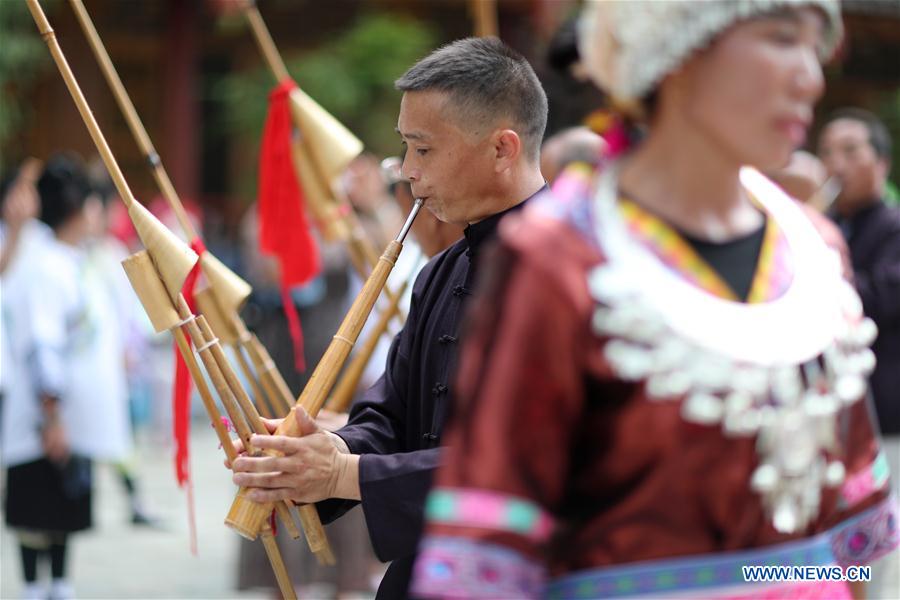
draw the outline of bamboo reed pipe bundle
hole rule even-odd
[[[402,249],[402,243],[422,205],[422,199],[417,199],[398,237],[388,245],[375,268],[351,307],[325,353],[316,367],[296,403],[314,419],[335,383],[339,373],[359,335]],[[271,503],[260,504],[246,499],[245,487],[240,489],[226,519],[225,523],[246,537],[253,537],[260,530],[261,522],[271,510]],[[287,417],[276,430],[275,435],[299,436],[300,432],[296,420]],[[270,456],[281,456],[277,451],[266,451]]]
[[[168,295],[174,301],[180,297],[180,289],[187,275],[198,259],[197,255],[176,238],[136,201],[101,131],[56,39],[54,31],[47,20],[38,0],[27,0],[27,5],[42,37],[45,41],[67,87],[86,126],[144,244]],[[179,313],[179,317],[187,321],[188,328],[194,324],[190,314]]]
[[[210,393],[199,367],[182,330],[194,318],[182,319],[172,302],[147,251],[143,250],[123,260],[123,267],[150,319],[157,333],[168,330],[173,334],[178,348],[183,357],[194,380],[222,448],[229,461],[234,461],[237,455],[217,407]],[[282,593],[285,598],[296,598],[292,585],[285,585],[284,578],[279,576],[279,569],[283,570],[283,562],[276,546],[274,550],[267,547],[267,554],[277,578]],[[279,517],[289,525],[293,524],[290,514],[283,509],[279,509]],[[244,443],[249,442],[248,432],[244,431]],[[264,526],[271,533],[270,523],[266,519]],[[222,401],[228,406],[226,398]],[[232,407],[232,415],[236,408]]]

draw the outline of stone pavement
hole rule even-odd
[[[132,526],[125,493],[113,467],[106,465],[95,465],[94,529],[74,536],[70,546],[69,571],[77,597],[81,599],[149,599],[154,598],[213,599],[243,599],[272,597],[268,592],[238,592],[235,588],[239,537],[222,524],[236,489],[222,463],[224,456],[208,422],[193,420],[191,439],[191,464],[193,469],[197,523],[198,555],[192,557],[189,546],[186,493],[175,484],[171,447],[159,450],[146,441],[139,442],[137,468],[143,497],[152,514],[161,518],[163,530]],[[15,537],[0,523],[0,599],[13,599],[21,596],[21,567]]]

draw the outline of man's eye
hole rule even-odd
[[[421,156],[425,156],[429,149],[425,148],[420,148],[416,150],[417,154]]]

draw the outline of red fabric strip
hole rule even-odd
[[[177,483],[182,487],[186,487],[188,494],[188,507],[190,538],[192,553],[196,554],[196,528],[193,501],[193,491],[190,475],[189,448],[191,382],[189,370],[176,344],[174,352],[176,361],[173,397],[173,432],[175,443],[175,466]],[[182,292],[193,314],[195,311],[194,289],[200,273],[200,261],[198,260],[188,275],[183,285]],[[196,238],[189,244],[199,257],[207,250],[200,238]],[[187,341],[189,349],[192,343],[189,337]]]
[[[258,199],[260,252],[278,257],[280,266],[283,304],[293,344],[296,368],[301,372],[305,370],[302,330],[299,317],[287,291],[291,286],[306,283],[320,272],[319,252],[306,219],[303,190],[294,168],[291,153],[291,138],[293,127],[290,111],[290,92],[297,87],[294,81],[287,79],[274,88],[269,97],[269,109],[261,145]]]
[[[282,299],[283,307],[287,321],[290,335],[292,340],[295,364],[296,370],[301,373],[305,372],[306,366],[304,352],[304,341],[301,323],[298,311],[292,297],[288,286],[282,285]]]

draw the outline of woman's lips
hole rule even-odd
[[[794,147],[801,147],[805,143],[807,135],[808,124],[801,120],[789,119],[787,120],[779,121],[779,128],[788,138]]]

